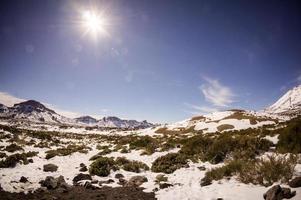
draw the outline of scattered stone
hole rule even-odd
[[[43,166],[43,171],[48,172],[53,172],[57,171],[58,168],[59,167],[53,164],[47,164]]]
[[[301,176],[293,178],[291,181],[289,181],[288,185],[293,188],[301,187]]]
[[[80,167],[85,167],[87,166],[83,163],[80,163]]]
[[[50,190],[53,189],[55,189],[59,187],[66,188],[68,188],[68,186],[66,182],[65,181],[63,176],[59,176],[58,178],[55,178],[51,176],[47,176],[45,179],[45,180],[40,181],[41,186],[44,187],[45,187]]]
[[[75,183],[82,180],[92,180],[91,176],[89,174],[85,174],[81,173],[77,175],[73,178],[73,182]]]
[[[205,171],[206,169],[206,167],[204,166],[200,166],[197,168],[201,171]]]
[[[85,165],[83,168],[82,166],[79,170],[80,172],[84,172],[88,171],[87,167]]]
[[[48,189],[55,189],[57,186],[57,181],[53,178],[55,177],[49,176],[47,176],[45,180],[40,181],[41,186],[46,187]]]
[[[132,177],[131,177],[129,181],[125,184],[125,186],[130,187],[138,187],[143,184],[143,183],[148,181],[148,179],[146,177],[142,176],[134,176]]]
[[[26,177],[22,176],[19,181],[19,182],[24,183],[28,182],[28,179]]]
[[[159,186],[160,189],[164,189],[170,187],[174,186],[173,185],[168,183],[160,183]]]
[[[223,198],[217,198],[217,200],[223,200]]]
[[[125,179],[121,178],[120,178],[118,183],[116,183],[123,186],[127,184],[127,181]]]
[[[29,164],[30,163],[33,163],[33,159],[29,158],[31,159],[28,159]]]
[[[124,175],[119,173],[118,172],[115,176],[116,179],[124,178]]]
[[[200,184],[202,187],[207,186],[212,184],[212,181],[208,179],[202,179]]]
[[[163,174],[158,174],[156,177],[156,182],[160,182],[158,183],[163,182],[167,182],[168,181],[168,177],[167,177]]]
[[[265,200],[280,200],[285,199],[283,198],[289,199],[296,195],[296,191],[293,191],[292,193],[291,189],[287,188],[283,188],[279,185],[274,185],[276,186],[271,187],[263,196]]]

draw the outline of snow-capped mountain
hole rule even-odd
[[[272,105],[265,110],[265,112],[276,114],[287,115],[294,115],[301,114],[301,85],[299,85],[290,90],[286,93],[277,101]]]
[[[110,127],[123,128],[148,128],[154,125],[145,121],[139,122],[135,120],[124,120],[117,117],[105,117],[98,120],[90,116],[84,116],[73,119],[68,118],[63,116],[48,108],[39,102],[33,100],[29,100],[19,103],[15,104],[11,107],[8,107],[0,103],[0,118],[5,119],[12,120],[21,120],[38,123],[53,123],[73,125],[86,126]]]
[[[13,119],[17,119],[30,121],[35,122],[59,123],[72,123],[73,120],[67,118],[58,114],[54,111],[46,107],[42,104],[39,102],[33,100],[30,100],[15,104],[11,107],[7,107],[2,104],[0,106],[0,115],[2,118]]]
[[[135,120],[127,120],[121,119],[117,117],[113,117],[111,116],[109,117],[105,117],[99,120],[98,120],[97,124],[100,126],[109,127],[113,127],[130,128],[146,128],[154,126],[153,124],[149,123],[145,120],[141,122],[139,122]]]
[[[89,124],[95,124],[97,123],[97,119],[94,118],[90,116],[80,116],[82,117],[75,118],[75,121],[80,123]]]
[[[112,116],[106,117],[103,118],[98,120],[90,116],[83,116],[81,117],[75,118],[76,122],[83,124],[93,126],[103,127],[107,127],[130,128],[147,128],[153,126],[153,124],[149,123],[146,121],[139,122],[135,120],[129,120],[121,119],[117,117]]]

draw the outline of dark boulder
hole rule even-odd
[[[19,182],[24,183],[28,182],[28,179],[26,177],[22,176],[19,181]]]
[[[301,176],[293,178],[291,181],[289,181],[288,185],[293,188],[301,187]]]
[[[73,178],[73,182],[75,183],[79,181],[86,180],[92,180],[92,178],[89,174],[85,174],[81,173],[77,175]]]
[[[43,171],[48,172],[53,172],[57,171],[58,168],[59,167],[53,164],[47,164],[43,166]]]
[[[283,188],[279,185],[274,185],[276,186],[271,187],[263,196],[265,200],[281,200],[285,198],[285,199],[289,199],[296,195],[296,193],[294,190],[292,193],[291,189],[287,188]]]
[[[143,183],[148,181],[148,179],[146,177],[142,176],[133,176],[133,178],[132,176],[128,182],[127,182],[125,186],[130,187],[138,187],[143,184]]]

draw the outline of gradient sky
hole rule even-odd
[[[33,99],[51,104],[61,109],[83,114],[110,115],[141,120],[146,119],[153,122],[169,122],[182,120],[196,114],[216,110],[224,110],[232,108],[261,109],[271,104],[290,88],[301,83],[301,3],[297,1],[237,1],[225,0],[195,1],[157,0],[84,1],[27,0],[7,1],[1,0],[0,5],[0,91],[24,99]],[[96,40],[76,24],[81,17],[81,11],[96,8],[104,12],[110,25],[106,27],[108,35],[102,35]]]

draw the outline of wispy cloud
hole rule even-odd
[[[301,73],[297,78],[298,83],[301,83]]]
[[[183,104],[191,109],[193,110],[189,113],[194,114],[205,114],[214,112],[218,111],[218,109],[213,107],[203,106],[199,106],[188,103],[185,103]]]
[[[0,92],[0,103],[4,104],[6,106],[10,107],[17,103],[19,103],[25,101],[25,99],[18,98],[12,95],[5,92]]]
[[[206,100],[207,101],[213,104],[214,106],[225,107],[230,106],[228,105],[234,102],[233,97],[234,99],[234,94],[231,88],[221,84],[217,79],[213,79],[208,77],[203,77],[203,79],[207,82],[202,85],[199,88],[203,94]]]

